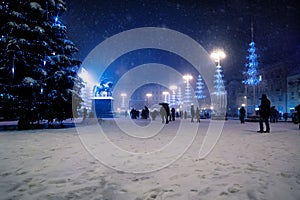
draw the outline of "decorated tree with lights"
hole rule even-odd
[[[251,85],[255,85],[259,84],[260,81],[258,71],[258,66],[257,55],[255,52],[256,50],[255,46],[255,42],[253,41],[249,44],[250,48],[248,49],[249,55],[246,57],[248,61],[245,65],[246,69],[246,70],[244,73],[246,78],[243,82],[244,84]]]
[[[214,79],[215,87],[216,91],[215,92],[216,95],[223,95],[225,91],[225,88],[223,78],[224,74],[223,76],[223,71],[220,65],[218,64],[216,68],[216,71],[214,77],[215,75],[215,81]]]
[[[195,95],[198,100],[200,100],[206,98],[205,94],[204,93],[204,87],[205,89],[204,85],[203,80],[200,74],[199,73],[196,84],[196,88]]]
[[[249,48],[248,51],[249,55],[245,58],[247,58],[247,62],[245,65],[246,69],[244,73],[245,78],[243,81],[243,83],[253,88],[253,108],[254,110],[256,106],[256,87],[260,82],[260,77],[258,71],[258,57],[256,53],[256,49],[254,40],[253,39],[253,22],[251,25],[251,32],[252,40],[249,44]],[[253,109],[253,115],[255,115],[255,113]],[[246,92],[247,93],[247,89]],[[247,94],[246,95],[247,98]]]
[[[0,31],[0,97],[2,109],[2,115],[7,115],[11,113],[19,119],[19,128],[29,128],[29,123],[38,122],[43,119],[50,121],[56,120],[61,122],[67,118],[71,118],[79,106],[81,101],[79,92],[82,86],[82,80],[76,75],[80,62],[72,57],[73,53],[78,51],[74,44],[66,36],[66,28],[61,22],[60,17],[66,10],[65,3],[61,0],[37,0],[33,1],[21,0],[5,0],[0,2]]]

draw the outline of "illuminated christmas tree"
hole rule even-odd
[[[255,42],[253,41],[249,44],[250,48],[248,49],[249,55],[247,58],[248,62],[245,65],[245,66],[247,69],[245,73],[246,78],[243,82],[244,84],[251,85],[255,85],[259,84],[260,81],[259,76],[257,69],[258,69],[258,65],[257,56],[255,52],[256,50],[255,46]]]
[[[204,93],[204,87],[205,89],[204,85],[203,80],[200,74],[199,74],[197,79],[196,86],[196,92],[195,90],[196,98],[198,99],[202,99],[206,98],[205,94]]]
[[[257,57],[255,43],[253,39],[253,24],[251,24],[251,32],[252,40],[249,45],[250,48],[248,49],[249,55],[245,58],[247,58],[247,63],[245,64],[246,70],[244,73],[245,78],[246,79],[242,82],[248,86],[251,86],[253,90],[253,96],[252,105],[253,103],[252,111],[249,111],[254,115],[256,115],[255,111],[256,105],[257,107],[256,91],[256,87],[260,82],[261,80],[258,71],[258,59],[257,61],[258,55]],[[246,98],[248,98],[247,91],[246,89]]]
[[[215,75],[214,74],[215,78],[215,81],[214,79],[215,84],[215,88],[216,90],[215,94],[218,95],[223,95],[225,91],[225,88],[223,78],[224,74],[223,76],[223,71],[220,65],[217,65]]]

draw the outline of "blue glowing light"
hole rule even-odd
[[[195,91],[196,95],[197,100],[198,99],[203,99],[207,97],[204,95],[204,85],[203,80],[201,76],[202,75],[198,75],[198,77],[196,85],[196,93]]]
[[[246,57],[248,61],[245,65],[246,69],[247,69],[244,73],[246,77],[246,80],[243,81],[244,84],[251,85],[255,85],[259,84],[260,80],[260,77],[257,70],[258,66],[257,56],[255,52],[256,51],[255,44],[253,41],[249,44],[250,48],[248,50],[249,54],[250,55]]]
[[[216,74],[214,75],[215,77],[215,82],[214,80],[216,92],[217,96],[218,95],[224,94],[225,89],[223,80],[223,76],[222,69],[220,65],[219,64],[216,68]]]
[[[15,69],[13,64],[12,69],[12,77],[14,80]]]

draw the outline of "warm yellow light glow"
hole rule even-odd
[[[186,75],[184,75],[183,78],[184,79],[188,81],[192,79],[193,79],[192,75],[188,74]]]
[[[176,90],[177,88],[177,86],[175,85],[171,85],[170,88],[172,90]]]
[[[225,55],[224,51],[220,50],[216,50],[212,52],[210,56],[210,57],[216,61],[217,62],[221,61],[220,60],[225,58],[226,57],[226,53]]]

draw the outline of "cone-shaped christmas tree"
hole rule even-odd
[[[257,106],[256,91],[256,87],[260,82],[260,77],[258,71],[258,57],[256,53],[256,49],[254,40],[253,39],[253,24],[251,24],[251,31],[252,41],[250,42],[248,51],[249,55],[245,58],[247,58],[247,62],[245,65],[246,69],[244,73],[245,78],[243,82],[246,86],[252,86],[253,92],[252,108],[250,112],[251,114],[251,111],[253,115],[256,115],[255,110],[256,104]],[[247,87],[246,88],[246,95],[245,93],[246,98],[248,98],[247,91]]]
[[[63,0],[37,0],[33,1],[21,0],[4,0],[0,2],[0,16],[1,20],[0,25],[1,34],[0,45],[0,95],[1,105],[6,112],[0,114],[5,115],[12,114],[19,119],[19,128],[28,128],[29,122],[39,122],[39,120],[46,119],[49,123],[55,119],[61,122],[65,119],[73,117],[73,113],[79,106],[81,100],[79,93],[81,86],[81,80],[77,75],[77,70],[81,62],[72,58],[72,54],[78,50],[73,43],[66,36],[66,28],[61,22],[60,17],[66,10]]]
[[[203,80],[200,74],[199,73],[196,84],[196,88],[195,95],[196,93],[196,98],[199,100],[206,98],[205,94],[204,93],[204,89],[205,89],[204,85]]]

